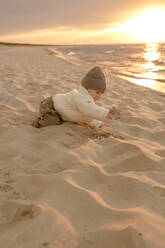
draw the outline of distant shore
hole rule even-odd
[[[19,43],[5,42],[0,42],[0,45],[7,46],[55,46],[50,44],[49,45],[47,44],[37,44],[23,43]]]

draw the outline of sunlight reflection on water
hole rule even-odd
[[[154,61],[159,61],[160,57],[160,54],[158,50],[159,46],[159,44],[157,43],[148,43],[147,45],[146,43],[146,48],[145,48],[143,57],[145,61],[145,63],[141,64],[142,69],[145,71],[144,73],[136,75],[136,78],[133,78],[131,81],[136,84],[152,88],[153,89],[160,91],[164,91],[165,93],[164,84],[165,83],[161,83],[156,80],[157,79],[159,79],[159,76],[157,72],[160,68],[160,66],[155,65]]]

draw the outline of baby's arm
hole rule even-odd
[[[95,104],[95,102],[90,98],[86,98],[83,96],[79,94],[77,94],[73,96],[73,98],[74,102],[77,109],[81,114],[85,116],[89,119],[94,119],[102,121],[106,120],[109,110],[105,108],[99,106]]]
[[[103,122],[99,120],[93,119],[88,122],[86,122],[80,123],[80,122],[77,124],[85,126],[89,125],[91,127],[95,129],[101,129],[103,126]],[[120,118],[120,111],[118,110],[114,107],[113,107],[109,110],[109,114],[108,112],[106,119],[108,120],[112,120],[113,118],[118,119]]]

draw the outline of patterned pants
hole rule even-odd
[[[48,97],[41,101],[39,110],[40,114],[40,116],[34,120],[32,122],[32,126],[36,127],[37,128],[43,127],[51,125],[59,125],[63,123],[63,121],[61,117],[57,112],[54,106],[54,103],[52,97]]]

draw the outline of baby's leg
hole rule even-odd
[[[37,128],[43,127],[51,125],[59,125],[63,123],[63,122],[60,116],[57,112],[54,107],[54,105],[52,97],[49,97],[41,101],[40,106],[40,110],[39,108],[40,114],[41,116],[32,121],[32,126],[33,126]]]
[[[53,125],[58,125],[62,124],[62,122],[58,115],[54,116],[50,114],[46,114],[46,115],[36,118],[38,119],[33,120],[32,125],[33,126],[37,128],[48,126]]]
[[[45,98],[45,99],[41,101],[39,111],[41,116],[44,116],[46,114],[51,114],[53,110],[55,110],[52,97],[47,97],[49,98]]]

